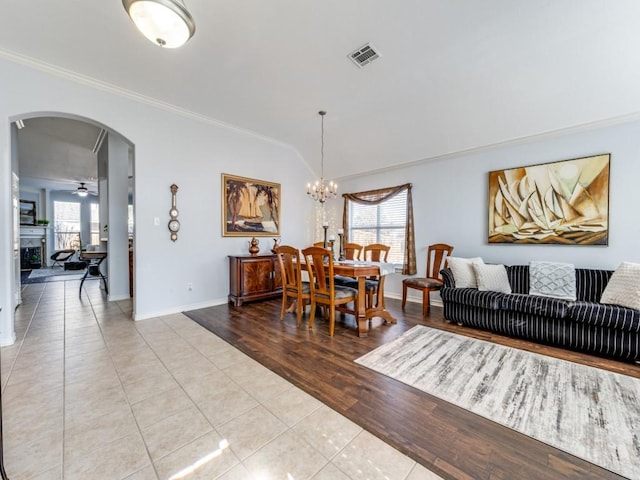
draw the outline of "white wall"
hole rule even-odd
[[[424,275],[427,245],[440,242],[448,243],[454,246],[454,255],[463,257],[482,256],[487,263],[522,264],[534,260],[547,260],[571,262],[578,267],[615,269],[622,261],[640,262],[640,215],[637,210],[640,203],[640,120],[575,132],[537,138],[434,161],[341,181],[342,192],[354,192],[411,182],[413,186],[413,194],[416,248],[418,253],[418,273]],[[488,171],[594,155],[611,152],[610,175],[609,246],[506,245],[488,244]],[[387,279],[386,292],[392,296],[401,294],[402,275],[396,274]],[[342,202],[337,202],[331,209],[342,208]]]
[[[46,71],[0,59],[0,223],[0,306],[0,344],[10,342],[13,331],[9,306],[12,284],[10,182],[10,121],[44,113],[73,115],[98,122],[119,133],[132,143],[135,149],[135,317],[142,318],[226,302],[228,291],[228,254],[247,253],[247,238],[221,237],[221,172],[282,183],[282,243],[305,245],[312,240],[313,204],[306,197],[304,187],[312,175],[293,149],[247,132],[137,99],[132,95],[120,94],[100,85],[90,86],[58,71]],[[179,186],[177,198],[181,227],[178,242],[171,242],[167,227],[171,198],[169,187],[173,182]],[[270,237],[263,237],[259,244],[267,252],[273,243]],[[153,217],[161,218],[160,226],[154,226]],[[191,292],[187,288],[187,282],[194,284]]]

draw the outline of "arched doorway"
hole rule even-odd
[[[133,267],[130,257],[134,242],[134,149],[132,143],[109,127],[91,119],[60,113],[24,114],[13,121],[11,139],[12,170],[14,174],[14,273],[13,284],[16,307],[21,303],[20,293],[26,270],[39,265],[41,269],[51,268],[51,253],[66,247],[108,251],[105,263],[109,286],[109,300],[128,298],[133,292]],[[21,214],[21,206],[35,208],[30,217]],[[69,207],[65,215],[59,215],[64,207]],[[86,197],[77,194],[86,191]],[[39,274],[50,273],[43,270]]]

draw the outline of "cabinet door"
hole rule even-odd
[[[282,279],[281,274],[280,267],[279,263],[277,259],[273,259],[273,280],[272,289],[274,290],[278,289],[282,287]]]
[[[271,284],[271,279],[273,264],[271,258],[266,258],[264,259],[259,259],[242,262],[242,273],[241,277],[242,285],[242,295],[261,293],[272,291]]]

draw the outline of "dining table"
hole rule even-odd
[[[385,307],[384,298],[384,280],[386,275],[395,271],[393,264],[385,262],[377,262],[350,260],[344,261],[335,261],[333,264],[333,270],[335,275],[345,276],[357,278],[358,282],[358,292],[356,310],[356,317],[358,329],[357,333],[359,337],[368,337],[368,322],[375,317],[379,317],[383,319],[385,323],[390,323],[394,324],[398,322]],[[375,277],[379,279],[378,293],[376,302],[367,308],[365,301],[366,299],[366,278]]]

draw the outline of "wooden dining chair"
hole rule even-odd
[[[428,246],[427,256],[426,277],[411,277],[403,280],[402,310],[406,309],[405,308],[408,287],[409,288],[420,290],[423,292],[422,311],[424,317],[430,309],[430,293],[441,289],[443,282],[439,272],[445,265],[447,257],[452,254],[454,247],[446,244],[439,243]]]
[[[324,248],[324,242],[322,241],[317,242],[313,243],[313,246],[316,247],[320,247]],[[328,246],[328,241],[327,244]]]
[[[365,261],[382,262],[387,262],[390,247],[382,244],[372,244],[361,248],[364,253]],[[384,277],[378,278],[367,278],[365,281],[365,287],[367,295],[366,300],[366,308],[372,308],[374,304],[374,297],[377,293],[379,288],[379,282],[384,281]],[[341,285],[357,289],[358,284],[358,280],[350,277],[338,276],[336,278],[336,282]],[[378,298],[377,300],[380,306],[384,308],[384,298]]]
[[[309,324],[309,328],[313,327],[315,316],[316,306],[320,305],[328,307],[329,311],[329,335],[333,336],[335,328],[335,317],[336,307],[345,306],[350,302],[354,303],[352,311],[356,311],[357,289],[349,287],[334,284],[334,276],[333,259],[330,251],[321,247],[317,247],[313,246],[302,250],[309,277],[310,288],[311,310]]]
[[[362,245],[355,243],[345,243],[343,247],[343,251],[345,260],[361,260],[361,254],[363,247]],[[348,286],[353,288],[357,288],[357,279],[352,277],[337,275],[334,279],[336,284],[339,285]]]
[[[387,262],[388,256],[391,247],[383,244],[371,244],[364,247],[364,261],[381,262]]]
[[[371,244],[364,247],[363,252],[364,260],[374,262],[387,262],[390,249],[390,246],[382,244]],[[366,281],[366,286],[367,296],[366,300],[367,308],[371,308],[374,303],[374,296],[377,296],[377,303],[384,308],[384,298],[381,298],[377,295],[379,290],[379,282],[384,282],[384,277],[377,278],[368,278]]]
[[[280,268],[282,283],[282,303],[280,319],[283,320],[288,307],[289,299],[293,299],[295,303],[297,324],[300,325],[306,304],[310,302],[310,289],[309,282],[303,282],[301,274],[302,264],[302,258],[299,250],[295,247],[284,245],[278,245],[276,253]]]
[[[355,243],[345,243],[343,247],[343,251],[344,253],[345,259],[350,260],[361,260],[361,254],[363,249],[362,245]]]

